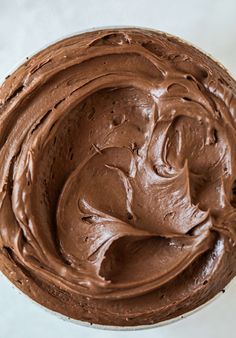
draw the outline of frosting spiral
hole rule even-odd
[[[28,60],[3,83],[0,94],[0,268],[22,290],[39,303],[73,318],[96,323],[119,325],[133,325],[150,324],[176,316],[200,305],[220,291],[235,276],[236,204],[236,149],[236,84],[223,68],[195,48],[164,33],[138,29],[108,29],[86,33],[68,38],[48,47]]]

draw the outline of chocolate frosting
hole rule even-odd
[[[0,90],[0,268],[20,289],[44,306],[73,318],[96,323],[127,326],[154,323],[177,316],[199,306],[220,291],[235,274],[235,250],[236,200],[235,196],[236,162],[235,144],[236,140],[236,84],[223,68],[195,48],[166,34],[140,29],[108,29],[81,34],[58,42],[39,53],[26,62],[5,81]]]

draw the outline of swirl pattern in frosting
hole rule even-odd
[[[197,307],[218,293],[235,275],[235,250],[236,200],[235,196],[236,164],[235,146],[236,142],[236,84],[224,69],[198,50],[177,39],[158,32],[136,29],[108,29],[81,34],[56,43],[29,59],[4,82],[0,90],[0,268],[20,289],[44,306],[73,318],[94,323],[127,326],[153,323],[174,317]]]

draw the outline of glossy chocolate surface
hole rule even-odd
[[[150,324],[174,317],[197,307],[218,293],[235,275],[235,249],[236,199],[234,194],[236,174],[236,97],[236,85],[232,78],[216,63],[193,47],[162,33],[137,29],[108,29],[78,35],[56,43],[31,58],[7,79],[0,90],[0,268],[19,288],[42,305],[73,318],[94,323],[124,326]]]

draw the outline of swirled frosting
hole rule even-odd
[[[220,291],[235,276],[236,174],[236,84],[224,69],[198,50],[177,39],[158,32],[138,29],[107,29],[87,33],[68,38],[49,47],[29,59],[4,82],[0,90],[0,264],[2,271],[23,291],[40,304],[70,317],[93,323],[128,326],[154,323],[177,316],[199,306]]]

